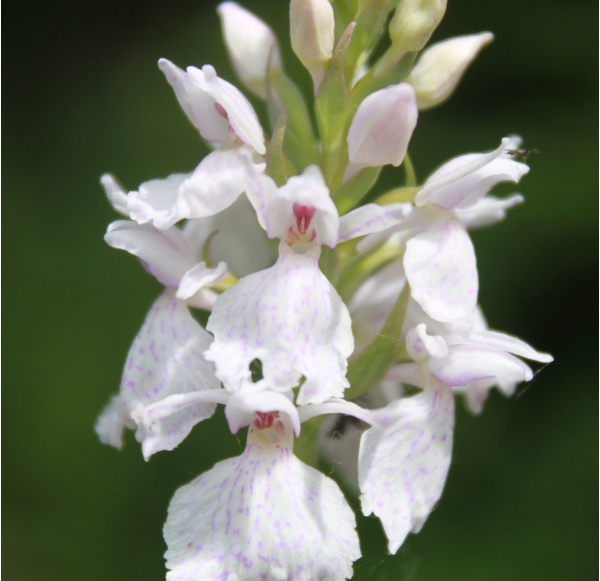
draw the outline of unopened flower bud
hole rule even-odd
[[[281,71],[281,59],[276,38],[272,30],[258,17],[235,2],[223,2],[216,8],[220,17],[225,44],[234,68],[240,79],[249,89],[262,98],[266,98],[266,88],[267,74]]]
[[[292,48],[299,59],[311,74],[316,89],[319,85],[324,74],[324,64],[331,59],[334,45],[334,15],[332,6],[328,0],[291,0],[290,7],[290,31]]]
[[[392,45],[380,60],[375,71],[376,76],[380,76],[391,69],[406,53],[420,51],[427,43],[440,22],[446,10],[446,0],[400,0],[389,26],[389,32]]]
[[[423,110],[437,106],[450,97],[467,68],[471,64],[482,48],[493,40],[493,34],[488,31],[478,34],[456,37],[433,45],[424,52],[406,80],[415,88],[419,110]]]
[[[371,94],[362,101],[353,119],[347,138],[349,159],[351,163],[360,166],[366,166],[375,167],[390,164],[398,167],[402,162],[406,154],[407,148],[418,118],[418,111],[413,87],[407,83],[403,83],[396,85],[392,85]]]

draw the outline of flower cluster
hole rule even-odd
[[[181,69],[164,58],[158,63],[187,117],[213,149],[193,171],[143,183],[130,192],[107,173],[101,180],[111,205],[125,218],[111,223],[104,239],[110,246],[131,252],[164,287],[148,314],[127,356],[121,387],[98,419],[96,430],[102,442],[121,448],[124,428],[134,429],[146,459],[158,451],[175,449],[197,423],[211,417],[220,403],[232,434],[247,427],[247,444],[242,456],[224,460],[175,493],[164,529],[168,580],[334,580],[352,577],[352,564],[361,555],[354,515],[336,482],[295,457],[292,447],[304,421],[329,414],[358,417],[363,427],[355,458],[362,511],[380,518],[394,554],[410,532],[418,532],[441,495],[451,459],[455,396],[464,396],[469,407],[477,414],[493,386],[508,396],[534,373],[523,359],[546,363],[553,359],[512,336],[489,330],[478,304],[478,274],[469,229],[503,220],[507,209],[523,201],[519,193],[500,200],[488,194],[497,182],[518,182],[529,168],[514,157],[519,138],[504,138],[493,152],[463,154],[442,165],[422,183],[417,183],[407,150],[421,110],[436,106],[449,97],[469,64],[492,38],[490,32],[455,38],[424,48],[445,11],[445,0],[401,0],[393,10],[388,0],[354,1],[290,0],[291,47],[312,77],[315,99],[309,103],[285,71],[277,39],[265,22],[232,1],[218,6],[227,51],[242,84],[265,102],[271,123],[268,139],[250,102],[209,65]],[[389,192],[372,190],[384,165],[404,166],[404,182]],[[389,19],[389,48],[377,59],[373,55]],[[201,309],[210,313],[204,328],[189,309]]]

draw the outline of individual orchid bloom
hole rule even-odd
[[[318,267],[322,244],[335,248],[337,242],[386,228],[399,221],[404,207],[385,208],[372,205],[364,206],[340,219],[320,170],[315,166],[309,166],[301,176],[293,176],[281,189],[267,176],[255,173],[248,189],[269,238],[280,238],[279,258],[271,268],[247,276],[225,291],[216,302],[206,327],[216,339],[206,354],[207,359],[215,362],[218,376],[227,389],[235,391],[250,379],[250,365],[255,359],[261,362],[263,375],[274,390],[286,391],[297,386],[304,377],[297,399],[299,404],[318,403],[330,398],[341,397],[348,384],[346,377],[347,360],[353,349],[350,315],[337,292]]]
[[[476,207],[492,187],[502,181],[518,182],[529,170],[527,166],[510,158],[511,139],[505,138],[499,148],[488,154],[469,154],[458,157],[445,164],[430,176],[416,196],[416,207],[402,227],[411,230],[412,236],[407,243],[403,262],[406,275],[413,297],[433,319],[445,322],[461,319],[470,319],[477,303],[478,281],[475,255],[470,238],[461,219],[461,214],[472,208],[477,218]],[[506,205],[517,203],[521,199],[513,197]],[[486,223],[482,213],[480,206],[479,223]]]
[[[207,268],[206,264],[198,261],[184,234],[176,228],[159,230],[148,224],[141,225],[131,221],[121,220],[110,225],[105,239],[110,246],[125,250],[138,257],[144,268],[166,288],[154,303],[132,345],[125,365],[119,394],[112,399],[97,421],[96,430],[102,442],[121,448],[123,427],[134,428],[146,459],[156,451],[173,449],[182,441],[197,422],[211,416],[215,407],[213,403],[200,403],[169,418],[161,427],[160,438],[141,429],[135,418],[136,409],[165,398],[170,395],[219,388],[219,383],[214,374],[214,366],[202,356],[213,339],[189,313],[188,306],[210,309],[217,296],[209,287],[219,281],[226,273],[226,263],[220,263],[216,269]]]
[[[243,83],[251,90],[261,98],[266,99],[267,95],[267,80],[269,74],[277,74],[281,72],[282,68],[281,58],[275,34],[261,19],[235,2],[227,1],[218,5],[217,10],[221,20],[223,34],[227,50],[235,71]]]
[[[481,50],[493,40],[493,34],[488,31],[483,33],[452,38],[432,45],[424,51],[419,60],[407,78],[407,82],[415,88],[418,106],[421,111],[432,108],[442,103],[450,97],[467,69],[477,56]]]
[[[125,203],[129,217],[141,224],[150,223],[161,229],[168,228],[182,219],[198,218],[213,215],[230,206],[244,192],[246,160],[249,156],[258,171],[264,170],[263,156],[266,151],[262,128],[250,103],[234,86],[218,77],[214,68],[208,64],[200,69],[189,66],[185,72],[166,59],[160,59],[159,66],[172,86],[183,110],[205,140],[215,145],[217,149],[205,158],[191,174],[175,174],[165,179],[147,182],[141,185],[138,191],[128,192]]]
[[[210,470],[177,491],[170,505],[164,532],[168,548],[166,555],[169,580],[222,579],[295,579],[308,581],[314,579],[341,580],[352,576],[352,564],[360,555],[354,515],[337,485],[321,473],[297,459],[293,453],[294,434],[299,435],[301,416],[293,403],[291,394],[270,390],[263,379],[254,384],[247,382],[239,391],[209,390],[172,396],[137,411],[137,419],[147,432],[161,434],[160,426],[170,415],[206,401],[225,404],[225,412],[231,432],[235,433],[242,427],[249,426],[246,448],[242,456],[219,462]],[[331,402],[307,408],[317,408],[317,414],[341,409],[353,411],[353,404]],[[302,420],[312,416],[314,410],[310,409]]]
[[[533,376],[531,369],[513,354],[545,363],[552,361],[552,356],[538,352],[525,343],[513,337],[492,331],[472,332],[468,337],[429,335],[423,323],[407,332],[406,341],[407,352],[414,362],[396,366],[387,377],[422,388],[420,394],[394,402],[382,410],[374,413],[379,425],[371,427],[362,436],[359,454],[359,481],[363,511],[367,514],[374,513],[381,519],[388,539],[390,552],[396,552],[409,532],[418,532],[441,495],[450,463],[454,418],[453,391],[467,389],[475,382],[510,384],[531,380]]]
[[[347,136],[349,164],[343,179],[348,180],[363,167],[378,167],[389,164],[398,167],[405,157],[410,139],[417,123],[418,113],[414,89],[406,82],[373,92],[362,101],[354,116]]]

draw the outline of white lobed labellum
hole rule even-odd
[[[353,513],[337,485],[330,479],[297,459],[292,452],[292,429],[285,415],[272,411],[258,414],[249,430],[246,448],[242,456],[220,462],[213,468],[177,491],[170,505],[164,533],[168,548],[166,555],[169,581],[196,581],[200,579],[239,579],[277,581],[285,579],[341,581],[352,576],[352,562],[361,556]]]

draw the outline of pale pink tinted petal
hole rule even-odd
[[[221,149],[213,152],[206,157],[187,180],[180,186],[178,201],[186,218],[199,218],[216,214],[230,206],[244,191],[247,183],[246,168],[243,162],[242,147],[227,149]],[[260,168],[264,168],[264,164],[258,164]]]
[[[266,151],[263,132],[255,112],[250,103],[237,88],[217,76],[215,69],[209,65],[204,65],[201,72],[193,67],[188,67],[188,73],[193,81],[202,76],[205,84],[206,90],[225,111],[229,124],[239,139],[251,147],[262,156]]]
[[[416,202],[418,206],[428,203],[449,209],[459,207],[464,208],[474,204],[499,182],[506,181],[518,182],[530,169],[525,164],[514,161],[507,156],[506,151],[510,144],[510,138],[504,138],[500,147],[490,153],[480,154],[467,154],[456,158],[445,164],[430,176],[423,187],[416,196]]]
[[[362,508],[365,515],[373,513],[380,518],[389,541],[389,552],[395,553],[410,532],[418,532],[441,495],[450,463],[454,420],[454,404],[451,390],[441,386],[437,388],[429,388],[417,395],[393,403],[378,412],[389,422],[385,429],[373,427],[366,431],[361,440],[359,456],[359,479]]]
[[[278,391],[285,391],[297,385],[302,374],[306,379],[298,396],[298,403],[317,403],[331,397],[340,397],[348,384],[346,378],[347,358],[353,350],[350,316],[340,297],[319,269],[317,253],[300,255],[283,250],[276,264],[271,268],[245,277],[222,294],[214,306],[207,328],[215,337],[215,341],[205,356],[216,363],[217,374],[228,389],[236,390],[250,380],[249,364],[256,358],[262,362],[263,375],[269,386]]]
[[[164,534],[168,549],[166,556],[169,581],[223,580],[228,579],[313,581],[317,579],[339,581],[352,576],[352,562],[360,557],[360,552],[354,516],[338,486],[329,478],[298,460],[287,445],[266,446],[253,443],[251,436],[243,456],[224,461],[177,491],[170,505]]]
[[[477,343],[500,349],[531,360],[547,363],[553,361],[553,357],[548,354],[539,352],[523,341],[513,336],[495,331],[488,330],[473,334],[469,336],[469,343]]]
[[[507,353],[475,345],[458,345],[450,348],[448,355],[442,359],[432,358],[428,363],[428,367],[432,376],[442,383],[449,386],[464,386],[474,381],[489,378],[497,378],[505,382],[514,382],[529,381],[533,375],[529,367],[519,359]]]
[[[174,298],[171,292],[165,292],[157,300],[152,307],[130,350],[125,366],[121,387],[121,396],[129,412],[141,406],[145,407],[171,395],[219,388],[219,383],[214,374],[214,366],[203,358],[203,353],[210,345],[211,337],[192,317],[183,302]],[[143,445],[143,451],[146,458],[157,451],[173,449],[184,439],[196,423],[211,416],[215,408],[214,403],[198,403],[159,421],[151,433],[146,433],[140,425],[136,437]]]
[[[400,223],[404,217],[410,213],[412,204],[398,203],[381,206],[374,204],[367,204],[356,209],[341,217],[340,216],[338,242],[342,242],[357,237],[385,230]]]
[[[458,219],[451,218],[416,235],[408,241],[404,261],[405,272],[414,298],[429,316],[439,321],[450,321],[454,319],[471,317],[477,302],[478,284],[477,271],[474,251],[470,238]]]
[[[138,258],[146,270],[166,287],[177,288],[184,274],[195,264],[196,260],[193,251],[183,234],[177,229],[160,230],[148,224],[141,225],[131,221],[118,221],[110,224],[104,239],[112,247],[125,250]]]
[[[471,229],[491,225],[502,220],[506,217],[506,210],[511,208],[523,202],[524,198],[518,193],[507,198],[499,199],[492,196],[487,196],[479,200],[473,205],[463,209],[457,208],[456,213],[465,227]]]
[[[165,229],[170,227],[180,220],[187,217],[178,201],[178,190],[182,183],[189,178],[189,174],[174,174],[164,179],[154,180],[141,184],[138,191],[130,192],[127,197],[127,207],[131,219],[141,224],[150,222],[158,228]]]
[[[210,94],[202,72],[194,67],[189,67],[187,73],[166,59],[159,59],[159,67],[171,85],[182,108],[192,123],[199,131],[202,137],[209,142],[222,143],[227,143],[231,141],[228,119],[219,113],[215,105],[215,98]]]
[[[418,112],[414,89],[407,82],[396,85],[392,85],[372,93],[362,101],[352,121],[347,139],[349,159],[351,163],[366,166],[400,165],[405,157],[408,145],[417,122]]]

